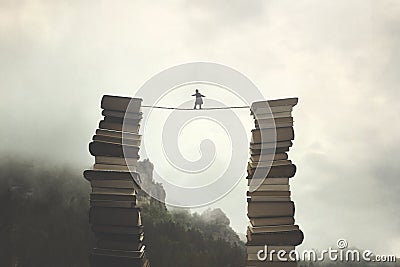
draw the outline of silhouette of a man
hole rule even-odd
[[[200,93],[199,92],[198,88],[197,90],[196,88],[196,93],[191,96],[195,96],[196,98],[194,108],[195,110],[197,107],[198,105],[200,110],[203,103],[202,97],[206,97]]]

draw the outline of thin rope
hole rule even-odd
[[[157,106],[143,105],[140,107],[149,108],[165,109],[174,110],[196,110],[192,108],[177,108],[171,107]],[[214,107],[206,108],[196,109],[198,110],[213,110],[230,109],[236,109],[247,108],[251,108],[248,106],[233,106],[231,107]]]

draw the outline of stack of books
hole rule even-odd
[[[106,267],[117,266],[121,267],[150,266],[145,254],[145,247],[143,243],[144,234],[139,209],[136,204],[137,193],[141,190],[139,176],[136,172],[136,167],[139,156],[139,149],[141,137],[138,133],[142,116],[141,109],[141,99],[104,95],[101,102],[103,120],[101,120],[92,141],[89,145],[89,152],[96,158],[92,169],[84,171],[84,176],[91,184],[89,221],[95,236],[95,243],[96,247],[92,249],[90,260],[92,267]]]
[[[295,258],[294,251],[295,247],[303,242],[303,234],[298,225],[294,225],[294,214],[295,208],[291,198],[289,179],[295,175],[296,167],[288,158],[288,152],[294,138],[292,110],[298,101],[297,97],[288,99],[254,102],[250,108],[255,121],[255,127],[252,131],[252,136],[250,146],[250,158],[248,163],[247,176],[249,188],[247,193],[249,225],[247,231],[247,257],[246,266],[296,266],[296,261],[291,259],[290,254]],[[280,249],[284,252],[277,256]]]

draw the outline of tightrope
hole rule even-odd
[[[248,106],[241,106],[223,107],[213,107],[197,109],[189,108],[179,108],[173,107],[155,106],[147,105],[143,105],[140,107],[149,108],[163,109],[176,110],[213,110],[230,109],[236,109],[247,108],[251,108]]]

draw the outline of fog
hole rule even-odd
[[[296,208],[296,220],[305,234],[304,248],[326,248],[334,245],[337,239],[344,238],[352,245],[379,253],[394,253],[400,256],[399,177],[400,168],[396,154],[400,147],[398,115],[400,44],[400,3],[396,1],[341,0],[335,1],[200,1],[171,1],[167,2],[125,1],[9,1],[0,2],[0,111],[2,115],[0,137],[2,155],[41,159],[46,165],[55,166],[66,163],[84,169],[92,163],[87,146],[100,118],[100,98],[104,94],[132,96],[145,81],[162,70],[175,65],[195,61],[217,62],[232,67],[249,77],[269,99],[299,96],[299,103],[294,109],[296,139],[289,156],[299,169],[292,183],[292,193]],[[243,180],[227,197],[211,206],[222,208],[229,218],[232,226],[238,233],[244,233],[246,226],[245,184]]]

